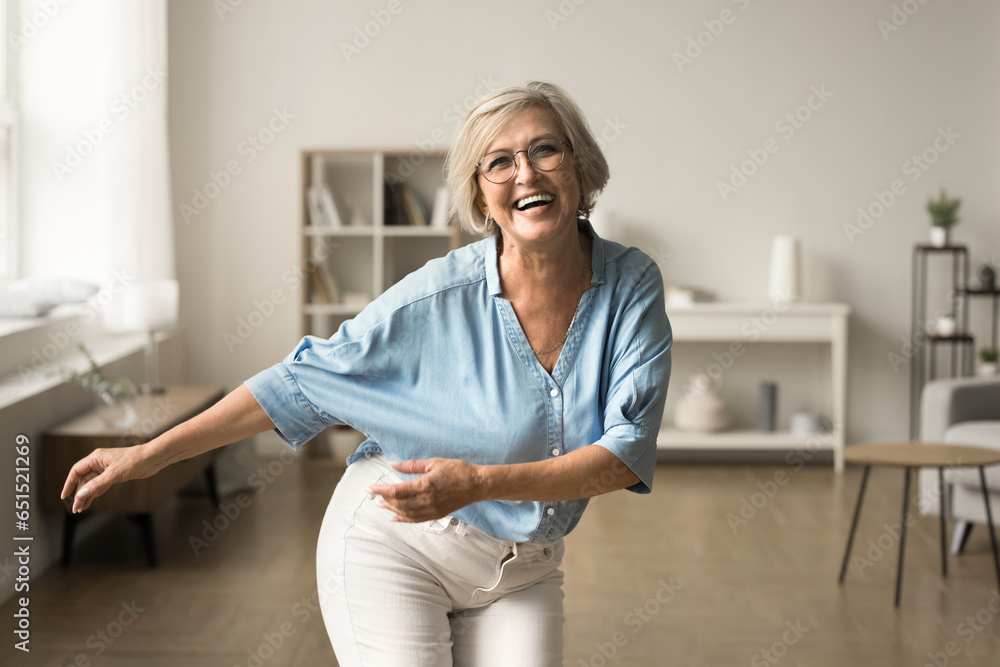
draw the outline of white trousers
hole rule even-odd
[[[510,667],[556,667],[562,665],[564,619],[561,563],[564,547],[562,539],[551,543],[517,543],[493,538],[454,517],[418,524],[392,522],[391,512],[378,506],[366,490],[371,484],[400,482],[401,478],[380,453],[350,465],[335,490],[321,528],[317,551],[317,574],[321,611],[340,667]]]

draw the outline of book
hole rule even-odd
[[[309,274],[309,285],[311,297],[310,300],[312,303],[327,304],[331,303],[329,295],[327,294],[317,268],[314,268]]]
[[[329,303],[340,303],[342,300],[342,294],[338,283],[330,267],[325,263],[319,263],[317,268],[321,281],[324,290],[329,299]]]
[[[404,185],[402,191],[403,202],[411,225],[424,227],[428,225],[428,219],[422,203],[414,190],[408,186]]]
[[[393,184],[387,179],[384,185],[384,224],[387,226],[398,226],[410,224],[403,199],[403,184]]]
[[[316,186],[312,186],[308,189],[307,196],[307,201],[309,216],[309,222],[312,227],[326,227],[327,223],[321,205],[321,196],[320,189]]]
[[[436,191],[431,215],[430,226],[435,228],[442,229],[448,227],[449,223],[449,216],[450,194],[447,188],[442,185]]]
[[[342,224],[332,191],[329,186],[324,184],[320,188],[320,209],[325,219],[328,226],[335,228],[341,228]]]

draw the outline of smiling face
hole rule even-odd
[[[527,158],[527,149],[541,139],[550,139],[555,147],[567,139],[549,110],[533,106],[518,114],[509,124],[487,147],[486,154],[503,149],[512,153],[520,151],[516,156],[517,168],[515,175],[505,183],[497,184],[488,181],[481,173],[477,174],[479,193],[477,201],[481,210],[495,220],[507,240],[520,245],[533,245],[571,235],[575,238],[577,211],[581,196],[572,148],[567,145],[563,147],[565,155],[561,164],[551,171],[540,171]]]

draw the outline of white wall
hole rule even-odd
[[[973,257],[997,257],[1000,246],[996,184],[1000,154],[1000,40],[1000,4],[988,2],[828,0],[815,2],[710,0],[689,3],[514,0],[506,3],[400,2],[401,10],[365,48],[348,59],[341,49],[388,1],[326,3],[305,1],[243,2],[219,17],[219,3],[179,0],[170,3],[170,113],[175,212],[230,159],[240,163],[241,173],[189,223],[178,214],[176,233],[189,380],[236,383],[283,357],[299,337],[296,298],[280,278],[298,260],[299,150],[308,147],[412,147],[431,138],[439,127],[451,135],[458,110],[485,87],[542,79],[559,83],[573,95],[599,132],[607,131],[612,179],[600,206],[615,217],[617,239],[639,246],[659,260],[668,283],[701,285],[727,300],[765,300],[770,237],[785,232],[803,239],[807,300],[847,302],[854,309],[850,325],[849,442],[907,435],[908,367],[893,368],[886,357],[908,336],[911,246],[928,238],[924,200],[942,185],[965,199],[957,239],[970,245]],[[276,288],[289,297],[245,343],[229,353],[222,337]],[[779,149],[725,202],[716,184],[771,137]],[[864,234],[849,239],[843,228],[898,178],[906,190]],[[277,108],[295,117],[252,162],[240,143],[266,126]],[[914,180],[904,165],[948,128],[959,138]],[[675,396],[686,378],[681,373],[711,362],[711,346],[676,353]],[[793,134],[775,123],[808,102],[816,89],[830,93]],[[705,21],[720,34],[679,72],[674,56],[707,29]],[[899,29],[882,34],[895,9]],[[792,379],[782,395],[798,392]]]

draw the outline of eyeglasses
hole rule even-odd
[[[517,153],[525,153],[533,168],[543,171],[552,171],[561,165],[565,156],[565,147],[573,148],[568,142],[549,138],[537,140],[526,149],[513,152],[506,150],[498,150],[487,154],[476,166],[480,174],[490,182],[496,184],[502,184],[510,180],[517,171],[518,165],[516,159]]]

